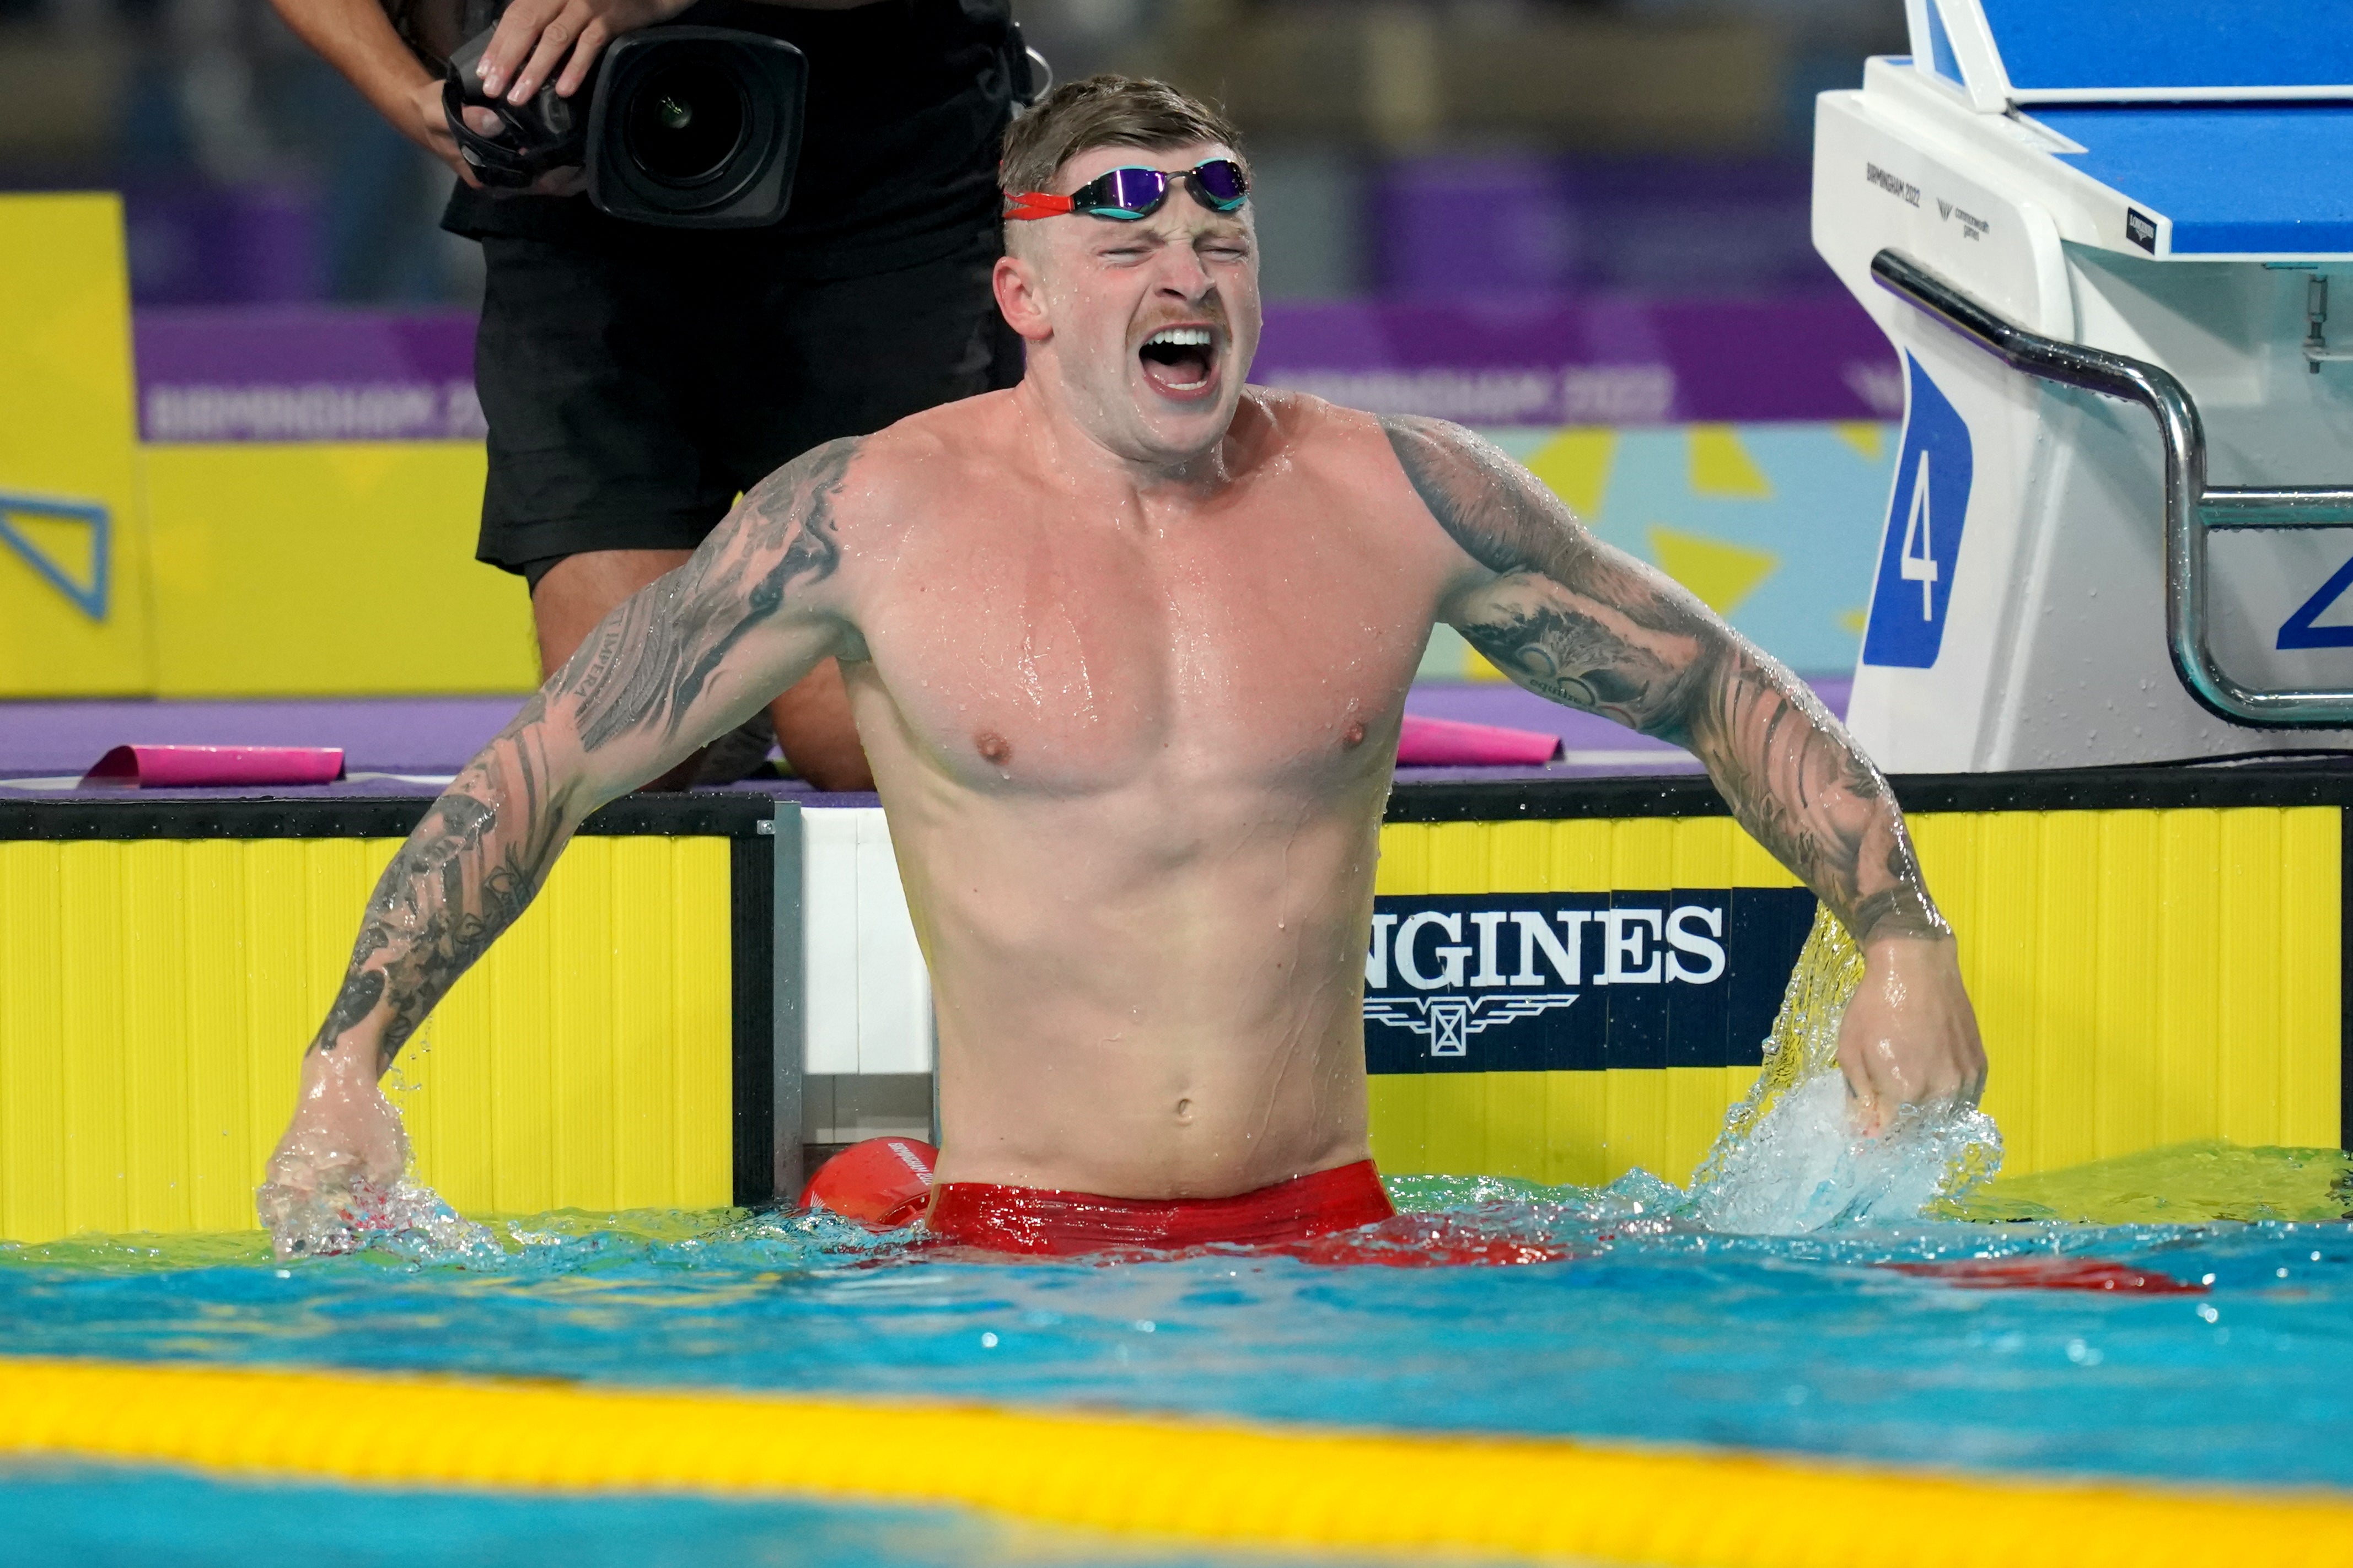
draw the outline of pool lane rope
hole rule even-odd
[[[1694,1568],[1925,1568],[1938,1566],[2353,1563],[2353,1495],[2308,1492],[2263,1493],[1934,1474],[1739,1453],[1647,1449],[1553,1439],[1362,1433],[1213,1421],[528,1382],[192,1365],[0,1358],[0,1454],[184,1466],[230,1475],[431,1489],[778,1494],[881,1504],[961,1505],[1059,1525],[1250,1545],[1461,1552]]]

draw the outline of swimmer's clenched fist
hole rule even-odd
[[[343,991],[304,1063],[303,1093],[264,1194],[280,1211],[396,1181],[403,1147],[375,1081],[446,990],[529,902],[567,837],[594,807],[660,773],[829,657],[840,660],[934,984],[943,1140],[938,1180],[1154,1199],[1235,1195],[1367,1158],[1362,994],[1378,831],[1407,692],[1432,622],[1450,621],[1525,687],[1692,748],[1748,828],[1844,920],[1868,958],[1841,1054],[1866,1125],[1905,1102],[1977,1094],[1985,1067],[1952,951],[1883,781],[1800,684],[1665,577],[1592,539],[1540,483],[1469,432],[1431,420],[1382,418],[1244,385],[1259,332],[1256,240],[1231,136],[1209,112],[1157,85],[1099,79],[1063,88],[1018,124],[1008,143],[1008,191],[1026,193],[996,278],[999,305],[1029,353],[1023,383],[811,452],[757,486],[687,564],[622,605],[452,785],[388,869],[369,907]]]

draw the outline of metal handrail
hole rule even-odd
[[[2353,489],[2317,488],[2258,488],[2209,487],[2200,503],[2209,531],[2313,527],[2353,526]]]
[[[1871,272],[1880,284],[1976,342],[2013,369],[2042,379],[2139,404],[2154,415],[2165,450],[2164,489],[2167,633],[2170,658],[2183,686],[2199,704],[2228,721],[2258,728],[2353,728],[2353,689],[2265,690],[2245,687],[2222,671],[2208,647],[2206,578],[2208,531],[2353,525],[2353,488],[2207,488],[2203,426],[2187,387],[2163,366],[2045,337],[2013,323],[1894,249],[1882,249],[1872,258]]]

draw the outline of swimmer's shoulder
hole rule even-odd
[[[1402,483],[1404,476],[1395,456],[1388,417],[1299,391],[1252,386],[1245,393],[1245,401],[1263,423],[1268,454],[1279,450],[1294,461],[1309,464],[1326,463],[1339,475],[1385,487],[1392,479]]]
[[[845,500],[870,524],[890,527],[918,520],[935,509],[942,497],[972,493],[972,486],[998,462],[1015,415],[1010,390],[982,394],[911,415],[871,435],[855,438],[856,450],[845,476]]]
[[[1264,448],[1264,457],[1282,458],[1291,469],[1308,477],[1328,500],[1341,502],[1351,525],[1438,570],[1451,571],[1461,559],[1459,549],[1436,519],[1419,483],[1409,471],[1399,448],[1400,437],[1432,437],[1446,441],[1477,438],[1445,421],[1385,415],[1343,405],[1303,393],[1252,388],[1250,397],[1275,435]]]
[[[1245,391],[1244,401],[1264,423],[1271,437],[1294,451],[1341,450],[1370,445],[1387,446],[1383,416],[1301,391],[1251,385]]]
[[[1014,440],[1019,416],[1016,390],[1006,389],[972,395],[915,413],[902,418],[869,440],[879,460],[913,470],[940,473],[987,461]]]
[[[1009,388],[964,397],[907,415],[868,440],[887,451],[907,455],[972,451],[1001,439],[1016,417],[1017,391]]]

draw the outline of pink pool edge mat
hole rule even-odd
[[[196,787],[327,784],[343,779],[344,753],[341,748],[270,745],[121,744],[108,750],[80,780],[83,788]]]
[[[1398,763],[1408,766],[1488,766],[1542,765],[1562,757],[1566,744],[1558,734],[1407,714],[1402,721]]]
[[[185,744],[124,744],[112,747],[82,776],[82,787],[197,787],[328,784],[343,779],[345,755],[341,748],[287,746],[220,746]],[[1429,766],[1488,766],[1540,765],[1557,759],[1565,749],[1558,734],[1409,715],[1403,719],[1398,754],[1400,764]]]
[[[290,792],[353,797],[429,795],[512,719],[522,693],[415,698],[229,700],[77,699],[0,700],[0,800],[22,800],[15,783],[37,784],[37,795],[74,794],[91,758],[112,750],[124,733],[147,733],[149,749],[167,743],[235,749],[341,750],[345,771],[309,784],[165,784],[148,769],[135,784],[142,795]],[[1401,784],[1650,774],[1693,770],[1697,762],[1672,746],[1627,731],[1596,714],[1563,708],[1504,682],[1417,686],[1406,719],[1517,731],[1539,737],[1536,745],[1567,749],[1559,760],[1526,763],[1426,763],[1399,755]],[[1834,714],[1844,711],[1850,682],[1842,674],[1810,678],[1815,689]],[[818,798],[798,781],[764,781],[735,786],[784,798]],[[826,804],[872,805],[869,795]],[[104,794],[102,777],[82,794]]]

